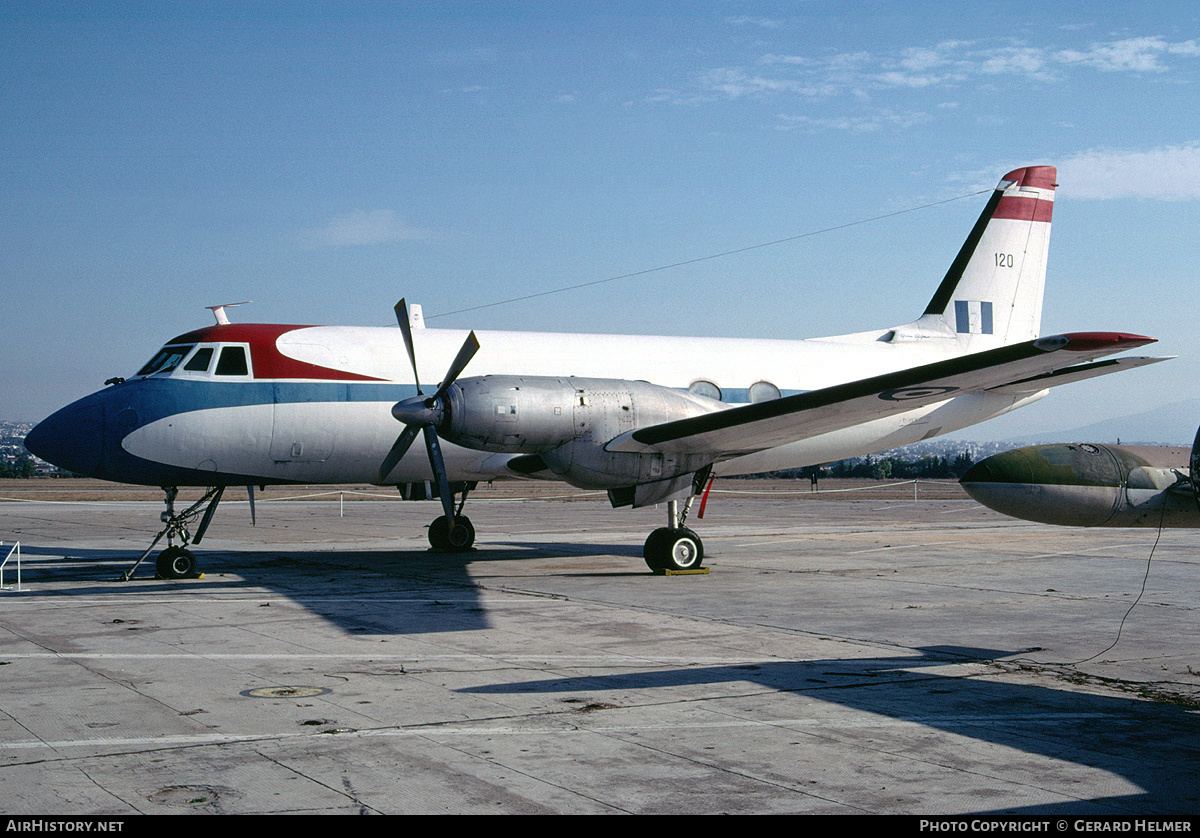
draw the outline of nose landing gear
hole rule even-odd
[[[175,513],[174,502],[178,492],[177,487],[164,487],[166,509],[159,518],[166,525],[156,536],[151,544],[130,569],[121,574],[119,581],[128,581],[140,565],[150,554],[163,536],[167,536],[168,546],[158,554],[155,561],[157,574],[164,579],[194,578],[197,574],[197,564],[195,556],[187,547],[189,543],[197,544],[201,541],[224,491],[224,485],[209,489],[201,499],[183,512]],[[203,506],[203,515],[194,540],[186,526],[200,514]],[[172,544],[175,538],[181,540],[179,545]]]

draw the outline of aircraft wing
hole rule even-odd
[[[989,388],[989,392],[1019,395],[1032,393],[1048,388],[1124,370],[1130,369],[1171,359],[1170,357],[1123,357],[1072,366],[996,387]]]
[[[1035,392],[1053,385],[1122,369],[1122,365],[1108,366],[1091,363],[1097,359],[1156,341],[1147,337],[1117,333],[1074,333],[1041,338],[808,392],[638,429],[618,436],[607,445],[605,450],[632,452],[739,454],[762,450],[946,400],[962,394],[995,390],[1006,393]],[[1159,359],[1129,359],[1151,362]]]

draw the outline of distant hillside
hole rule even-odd
[[[1142,444],[1191,446],[1200,425],[1200,398],[1174,403],[1143,412],[1133,413],[1068,430],[1056,431],[1011,438],[1004,441],[1011,444],[1021,443],[1036,444],[1055,442],[1082,442]]]

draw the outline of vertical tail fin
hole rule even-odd
[[[1054,166],[1036,166],[1014,170],[1002,178],[916,327],[919,333],[954,333],[965,350],[976,351],[999,345],[1038,338],[1039,334],[1056,174]]]

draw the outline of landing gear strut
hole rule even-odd
[[[646,540],[643,553],[648,567],[656,574],[662,574],[669,570],[677,571],[698,569],[702,563],[704,554],[702,541],[695,532],[685,527],[684,523],[694,496],[687,498],[681,512],[678,500],[668,501],[668,526],[654,530]]]
[[[197,576],[197,565],[195,555],[186,547],[190,543],[200,543],[224,491],[224,485],[209,489],[203,497],[185,511],[176,514],[173,504],[178,493],[177,487],[164,487],[166,510],[159,518],[166,526],[156,536],[149,547],[128,571],[121,574],[120,581],[128,581],[141,563],[146,559],[163,536],[167,536],[168,546],[156,556],[156,572],[163,579],[176,579],[191,578]],[[201,513],[201,507],[205,507],[201,521],[194,539],[190,535],[187,525]],[[179,546],[172,543],[177,537],[180,541]]]

